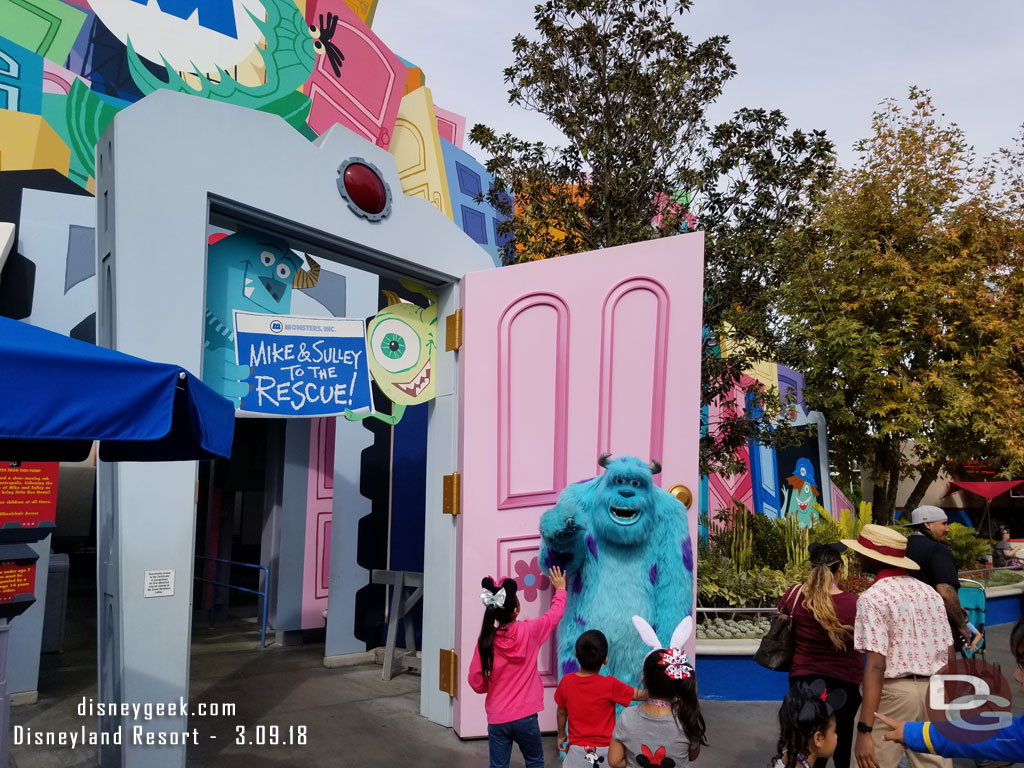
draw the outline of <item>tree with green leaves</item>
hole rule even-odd
[[[871,135],[857,145],[859,160],[852,170],[839,174],[814,223],[783,238],[794,252],[806,255],[780,293],[790,335],[787,361],[805,373],[807,402],[826,413],[833,450],[833,469],[847,480],[858,466],[868,469],[875,481],[872,500],[876,522],[890,522],[900,480],[918,479],[906,508],[916,507],[942,468],[954,473],[967,462],[980,460],[1007,476],[1024,470],[1024,256],[1021,155],[1007,152],[979,161],[959,127],[944,122],[926,91],[910,89],[908,105],[888,99],[873,116]]]
[[[827,187],[834,165],[833,149],[823,132],[790,131],[781,112],[743,108],[726,122],[712,126],[706,114],[736,70],[722,35],[695,43],[681,30],[691,0],[547,0],[535,8],[536,37],[516,36],[513,41],[514,62],[504,71],[511,103],[544,115],[565,135],[566,145],[553,148],[476,124],[469,137],[490,155],[487,167],[497,181],[487,200],[509,217],[499,231],[508,238],[503,254],[508,263],[563,255],[673,235],[692,223],[705,232],[705,339],[702,358],[702,405],[730,396],[754,361],[773,358],[781,325],[773,308],[774,294],[790,270],[791,253],[776,246],[780,234],[810,218],[816,196]],[[766,441],[793,439],[788,430],[772,428],[781,406],[778,396],[751,385],[762,406],[754,415],[738,409],[710,427],[701,445],[701,473],[739,471],[736,451],[752,437]],[[727,341],[729,354],[723,358],[716,351]]]

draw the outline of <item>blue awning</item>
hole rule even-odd
[[[230,456],[234,427],[234,405],[185,370],[174,365],[149,361],[66,337],[22,322],[0,317],[0,460],[31,461],[85,458],[94,440],[100,440],[100,459],[107,461],[162,461],[208,459]]]

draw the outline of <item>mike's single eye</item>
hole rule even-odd
[[[396,318],[386,318],[372,330],[370,345],[370,352],[377,363],[390,373],[396,373],[412,367],[419,359],[421,348],[420,337],[413,328],[403,321]]]

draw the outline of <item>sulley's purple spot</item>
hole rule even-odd
[[[575,659],[569,659],[562,662],[561,668],[562,676],[580,671],[578,663]]]
[[[580,594],[582,590],[582,575],[578,573],[576,577],[573,581],[572,590],[574,594]]]
[[[576,624],[580,627],[586,627],[586,622],[580,615],[576,614],[574,617]]]
[[[658,577],[658,567],[657,563],[651,565],[649,573],[649,578],[652,585],[656,585]]]
[[[693,568],[693,557],[691,544],[688,537],[683,539],[682,544],[682,556],[684,565],[686,569],[692,572]]]
[[[572,484],[581,484],[589,482],[595,478],[588,478],[578,481],[577,481]]]
[[[587,547],[596,561],[598,558],[598,554],[596,542],[592,534],[587,534],[585,541]]]

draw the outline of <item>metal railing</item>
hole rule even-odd
[[[269,570],[267,566],[245,563],[219,558],[195,555],[195,558],[208,561],[242,567],[255,568],[263,572],[263,589],[256,590],[208,579],[195,575],[194,579],[211,584],[258,595],[261,599],[260,604],[261,637],[260,642],[261,648],[265,648],[265,643],[267,619],[267,598],[269,586]],[[214,612],[216,608],[216,601],[211,599],[210,618],[210,626],[214,627]]]

